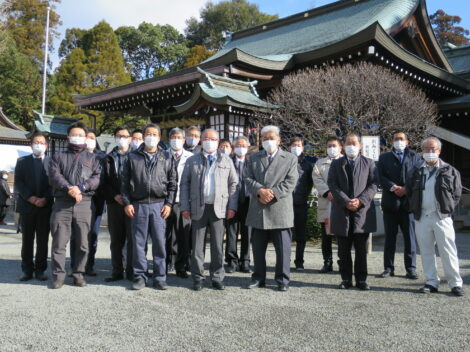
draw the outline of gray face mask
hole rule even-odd
[[[187,137],[186,140],[186,144],[190,147],[195,147],[199,144],[200,138],[192,137]]]

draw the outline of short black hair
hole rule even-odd
[[[157,124],[153,123],[149,123],[144,126],[142,134],[144,135],[145,134],[147,129],[150,128],[156,128],[158,130],[159,134],[160,137],[161,135],[161,130],[159,126]]]
[[[135,133],[139,133],[143,134],[143,133],[142,129],[134,129],[131,134],[131,136],[135,134]]]
[[[230,147],[232,146],[231,142],[227,139],[220,139],[219,142],[219,146],[223,143],[227,143],[231,146]]]
[[[408,140],[408,138],[407,133],[401,130],[396,130],[392,132],[392,140],[393,138],[396,134],[398,134],[403,133]]]
[[[304,145],[304,140],[300,137],[297,136],[297,137],[292,138],[290,141],[289,146],[290,146],[295,142],[301,142],[303,147]]]
[[[70,131],[75,128],[79,128],[83,130],[84,130],[85,134],[89,133],[88,132],[88,129],[86,125],[82,122],[78,121],[79,122],[75,122],[70,125],[69,126],[67,129],[67,135],[69,135]]]
[[[130,135],[130,130],[127,126],[123,125],[121,126],[119,126],[114,129],[114,134],[112,135],[116,136],[118,132],[123,130],[127,130]]]
[[[45,133],[38,131],[36,132],[34,132],[30,139],[31,144],[32,143],[35,137],[44,137],[46,141],[47,145],[49,142],[49,138]]]
[[[91,133],[93,133],[95,136],[96,138],[97,134],[96,130],[92,128],[88,128],[88,132],[87,130],[86,134]]]
[[[327,145],[330,142],[334,142],[334,141],[338,142],[339,145],[342,145],[342,142],[340,138],[336,136],[331,136],[327,138],[326,143]]]
[[[351,137],[356,137],[361,144],[361,137],[359,133],[356,133],[352,132],[354,133],[349,133],[345,135],[343,139],[345,143],[348,138]]]

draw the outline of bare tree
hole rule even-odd
[[[256,118],[261,125],[272,124],[280,126],[284,142],[295,136],[301,136],[312,145],[323,147],[327,137],[332,135],[341,136],[354,132],[363,135],[379,135],[390,144],[392,132],[398,130],[406,132],[412,144],[417,145],[422,138],[427,135],[436,124],[438,117],[436,105],[428,99],[424,93],[409,82],[385,68],[364,62],[352,65],[332,66],[321,69],[308,69],[286,76],[283,80],[281,86],[273,90],[267,100],[282,107],[274,111],[269,119],[260,116]]]

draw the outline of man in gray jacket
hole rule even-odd
[[[298,172],[297,168],[298,158],[293,154],[280,149],[280,129],[276,126],[265,126],[261,131],[263,150],[252,155],[246,164],[244,179],[247,189],[251,197],[246,224],[252,227],[252,242],[254,262],[254,271],[251,282],[246,288],[250,289],[265,286],[266,272],[266,251],[269,239],[272,238],[276,252],[276,259],[275,278],[279,291],[287,291],[290,278],[290,263],[292,232],[291,230],[294,225],[293,194],[298,178]]]
[[[331,233],[338,236],[338,255],[340,260],[339,264],[342,281],[338,288],[347,289],[352,286],[353,266],[351,252],[353,244],[355,250],[354,273],[357,287],[362,290],[369,290],[370,288],[366,281],[367,277],[367,241],[371,232],[376,232],[376,217],[373,199],[377,191],[377,181],[374,161],[360,154],[361,146],[360,137],[356,134],[350,134],[345,137],[345,152],[346,156],[332,161],[328,176],[328,186],[333,195],[332,207],[330,216],[331,222]]]
[[[211,255],[210,273],[213,289],[224,290],[223,278],[225,274],[223,264],[223,249],[224,219],[232,219],[237,211],[238,201],[238,193],[237,189],[238,177],[232,161],[227,155],[218,152],[219,136],[217,130],[207,129],[202,133],[202,142],[203,152],[191,156],[187,161],[180,182],[180,207],[183,218],[192,220],[192,242],[191,271],[194,282],[193,289],[197,291],[201,290],[204,277],[204,255],[206,228],[210,227]]]
[[[437,273],[435,248],[436,242],[445,274],[452,293],[456,296],[464,296],[463,281],[459,272],[459,264],[455,239],[455,231],[453,225],[452,214],[460,199],[462,191],[462,186],[459,172],[454,168],[440,159],[441,145],[440,140],[434,137],[428,137],[422,143],[422,147],[424,163],[414,170],[411,178],[407,180],[406,190],[409,198],[410,208],[414,215],[417,239],[421,254],[423,269],[426,281],[425,285],[420,289],[420,293],[433,293],[438,291],[440,279]]]

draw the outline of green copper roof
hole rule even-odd
[[[180,113],[185,111],[196,105],[199,100],[202,99],[208,102],[219,105],[225,105],[248,109],[263,112],[278,108],[278,106],[271,104],[260,99],[255,87],[258,81],[246,82],[219,76],[204,71],[198,67],[198,70],[202,74],[201,81],[196,85],[195,90],[190,100],[181,105],[175,107],[176,111]]]
[[[36,111],[32,111],[38,115],[38,119],[34,121],[35,126],[38,131],[50,134],[61,135],[66,136],[68,127],[73,123],[82,119],[80,118],[72,118],[57,116],[48,115],[44,115]]]
[[[232,50],[237,49],[250,55],[277,61],[289,59],[289,55],[306,52],[331,45],[363,30],[377,21],[387,32],[398,26],[414,12],[421,0],[350,0],[339,2],[305,12],[302,16],[296,15],[247,30],[233,34],[232,40],[227,43],[223,49],[206,61],[211,61],[226,54]]]
[[[444,51],[454,70],[456,74],[470,72],[470,45],[466,45],[464,46],[456,47],[451,49],[447,49]]]

